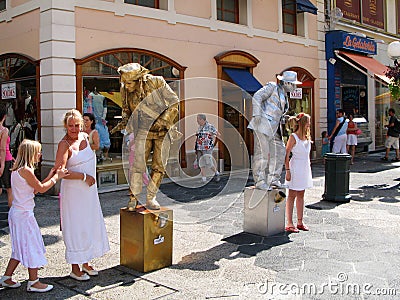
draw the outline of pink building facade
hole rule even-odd
[[[326,128],[326,99],[320,93],[320,65],[324,60],[317,28],[323,20],[323,3],[312,1],[299,1],[310,6],[305,8],[288,6],[287,1],[243,0],[220,1],[168,0],[146,1],[101,0],[52,1],[28,0],[0,0],[0,82],[2,86],[1,102],[9,108],[9,119],[5,124],[12,129],[19,124],[26,136],[39,140],[43,145],[42,169],[47,171],[53,164],[58,142],[64,134],[61,118],[67,109],[76,108],[83,112],[87,110],[87,100],[90,93],[98,95],[107,110],[108,129],[118,122],[121,111],[120,104],[118,66],[130,62],[139,62],[157,75],[162,75],[173,85],[181,100],[178,126],[185,135],[184,143],[179,145],[169,171],[172,177],[191,172],[194,154],[194,134],[197,128],[195,116],[203,112],[222,134],[221,141],[215,154],[220,159],[225,170],[246,168],[246,158],[252,154],[252,135],[246,128],[251,112],[251,90],[247,90],[241,79],[230,74],[229,70],[238,70],[261,84],[276,80],[276,75],[286,70],[296,70],[303,84],[296,95],[291,98],[291,114],[305,111],[313,116],[313,135],[319,137],[322,129]],[[110,137],[109,160],[100,158],[98,166],[98,184],[103,187],[125,184],[122,159],[125,142],[122,134],[118,133]],[[16,140],[22,137],[14,133]],[[231,159],[238,156],[244,159]]]

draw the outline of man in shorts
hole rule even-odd
[[[206,173],[206,169],[209,168],[212,170],[215,175],[216,182],[220,182],[220,174],[217,170],[215,161],[212,155],[215,144],[216,137],[220,135],[216,128],[206,120],[206,115],[202,114],[197,114],[197,121],[199,128],[196,134],[197,135],[196,142],[195,151],[196,149],[196,155],[201,172],[202,180],[203,184],[207,182]]]
[[[389,157],[390,148],[393,147],[395,150],[396,154],[396,158],[392,159],[392,161],[400,161],[399,150],[399,132],[395,130],[395,125],[398,121],[396,118],[395,114],[395,110],[391,107],[388,111],[390,117],[389,120],[389,124],[384,127],[388,129],[387,132],[386,139],[385,143],[386,151],[385,157],[380,158],[384,161],[388,161]]]

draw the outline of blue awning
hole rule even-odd
[[[312,4],[309,0],[296,0],[297,8],[297,12],[306,12],[317,15],[317,7]]]
[[[260,82],[247,70],[245,69],[223,68],[223,69],[226,73],[234,82],[237,85],[242,89],[251,94],[252,94],[259,90],[262,86]]]

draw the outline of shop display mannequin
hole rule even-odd
[[[100,153],[96,153],[97,158],[98,156],[98,161],[102,161],[105,159],[109,159],[108,154],[111,143],[109,133],[107,125],[106,127],[107,121],[106,122],[107,109],[106,100],[104,96],[97,92],[97,88],[95,86],[93,92],[89,93],[89,100],[91,97],[92,111],[96,119],[96,130],[98,131],[100,139]]]
[[[279,83],[270,82],[255,93],[253,97],[253,117],[250,122],[248,128],[253,130],[254,140],[253,176],[256,188],[264,190],[270,190],[274,187],[281,188],[287,187],[279,181],[285,157],[285,146],[282,137],[281,121],[283,117],[289,108],[289,104],[286,93],[294,91],[296,84],[301,84],[297,79],[297,73],[293,71],[285,71],[282,76],[278,75]]]
[[[135,156],[129,180],[130,184],[130,199],[128,203],[128,209],[134,211],[137,205],[139,196],[142,191],[143,182],[142,178],[146,168],[146,163],[149,157],[151,151],[153,151],[151,177],[147,188],[146,207],[155,210],[160,208],[159,204],[156,200],[156,195],[164,175],[169,153],[170,145],[173,140],[173,122],[178,113],[178,106],[179,98],[173,91],[161,76],[152,76],[147,69],[137,63],[130,63],[118,68],[118,72],[121,76],[122,116],[121,122],[111,130],[111,134],[119,130],[125,129],[127,134],[134,133],[135,139]]]

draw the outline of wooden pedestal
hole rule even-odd
[[[147,210],[143,207],[139,206],[135,212],[131,212],[124,208],[120,208],[120,264],[141,272],[148,272],[172,265],[173,230],[173,211],[167,208],[161,207],[161,209],[156,211],[151,211]]]
[[[244,231],[246,232],[264,236],[268,236],[283,232],[285,227],[285,206],[286,200],[279,203],[275,203],[275,198],[278,192],[286,193],[285,189],[280,190],[276,189],[269,191],[260,190],[253,187],[246,187],[244,194]]]

